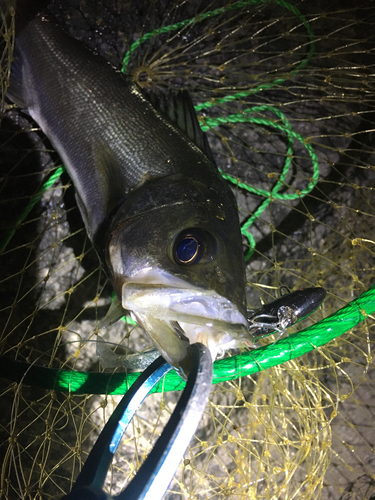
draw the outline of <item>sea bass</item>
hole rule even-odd
[[[75,186],[77,202],[88,234],[111,281],[123,308],[131,312],[163,356],[184,376],[189,372],[189,343],[200,342],[207,344],[214,359],[219,351],[240,346],[250,339],[247,328],[244,261],[237,206],[233,193],[221,177],[213,161],[207,140],[201,130],[189,97],[184,92],[155,106],[155,98],[148,98],[130,79],[69,35],[45,14],[38,14],[17,33],[8,96],[26,110],[39,125],[60,156]]]

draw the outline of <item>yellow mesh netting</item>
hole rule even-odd
[[[3,104],[9,80],[10,69],[13,50],[14,42],[14,32],[15,10],[15,0],[1,1],[1,7],[0,11],[1,21],[0,50],[0,73],[1,91],[0,100]]]
[[[123,69],[145,88],[186,88],[191,92],[199,118],[207,133],[219,168],[229,177],[238,199],[246,252],[249,307],[256,307],[275,298],[280,287],[324,286],[329,294],[322,308],[287,332],[297,332],[340,309],[375,283],[374,204],[374,33],[375,7],[371,1],[359,3],[258,1],[229,2],[118,2],[56,2],[49,6],[75,36],[94,46],[119,67],[125,55]],[[371,356],[374,324],[371,314],[348,333],[299,358],[255,374],[214,385],[205,416],[165,498],[173,499],[368,499],[375,493],[374,368]],[[1,215],[0,297],[1,355],[6,359],[54,369],[101,372],[95,353],[96,327],[110,305],[111,291],[83,227],[69,178],[65,172],[45,184],[62,164],[41,132],[24,112],[6,103],[0,131]],[[1,499],[56,498],[69,491],[83,462],[120,396],[81,394],[43,389],[30,378],[25,383],[1,379]],[[121,490],[149,452],[174,407],[178,394],[166,392],[149,396],[127,432],[105,484],[112,495]],[[1,76],[3,96],[8,76],[14,29],[11,2],[1,2]],[[119,321],[104,334],[104,340],[142,351],[148,342],[138,328]]]

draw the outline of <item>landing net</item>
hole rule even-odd
[[[273,337],[262,340],[257,351],[232,352],[215,364],[216,380],[204,418],[165,498],[173,499],[367,499],[375,493],[374,366],[370,352],[374,342],[374,203],[374,34],[375,6],[369,1],[353,6],[351,2],[286,2],[282,1],[192,2],[105,2],[53,2],[49,8],[73,34],[99,51],[146,89],[187,89],[192,96],[202,128],[207,131],[217,165],[236,193],[240,213],[247,270],[249,307],[255,308],[277,297],[281,287],[296,288],[323,286],[329,294],[324,304],[315,314],[288,330],[288,335],[273,345]],[[73,188],[61,162],[40,130],[25,113],[5,101],[0,132],[0,245],[1,409],[1,499],[56,498],[68,492],[102,427],[130,382],[122,368],[103,371],[96,355],[96,327],[109,308],[112,292],[86,234],[75,201]],[[155,442],[174,407],[180,383],[172,374],[144,404],[115,458],[105,486],[112,495],[120,491],[134,474]],[[1,1],[1,97],[6,92],[14,35],[13,3]],[[148,348],[148,341],[140,329],[128,321],[115,324],[102,334],[105,341],[119,345],[118,353]]]

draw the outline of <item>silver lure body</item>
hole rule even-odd
[[[202,341],[212,349],[213,357],[221,346],[234,347],[247,340],[244,264],[236,201],[232,192],[222,179],[216,167],[207,154],[164,114],[156,109],[130,79],[114,69],[102,58],[68,35],[48,17],[39,14],[17,34],[9,95],[12,100],[25,108],[42,129],[61,157],[74,183],[78,204],[88,233],[124,307],[131,310],[164,356],[178,368],[183,366],[187,342]],[[176,262],[174,245],[181,231],[189,231],[189,241],[194,241],[196,229],[202,255],[198,264]],[[188,371],[188,361],[182,371]],[[189,122],[188,112],[184,120]]]

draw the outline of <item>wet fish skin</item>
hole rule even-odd
[[[52,20],[40,13],[17,34],[10,84],[9,97],[25,109],[40,126],[61,157],[74,183],[78,204],[88,233],[124,307],[131,310],[159,349],[175,367],[189,365],[183,361],[187,340],[174,326],[178,320],[185,324],[192,341],[202,341],[201,336],[215,349],[220,344],[232,346],[247,339],[244,265],[237,207],[234,195],[219,174],[208,150],[204,152],[164,114],[159,112],[128,77],[115,70],[103,59],[69,36]],[[199,262],[186,265],[176,261],[176,245],[186,231],[198,239],[202,255]],[[148,304],[155,287],[160,287],[158,306]],[[194,331],[193,321],[198,321],[199,327]]]

